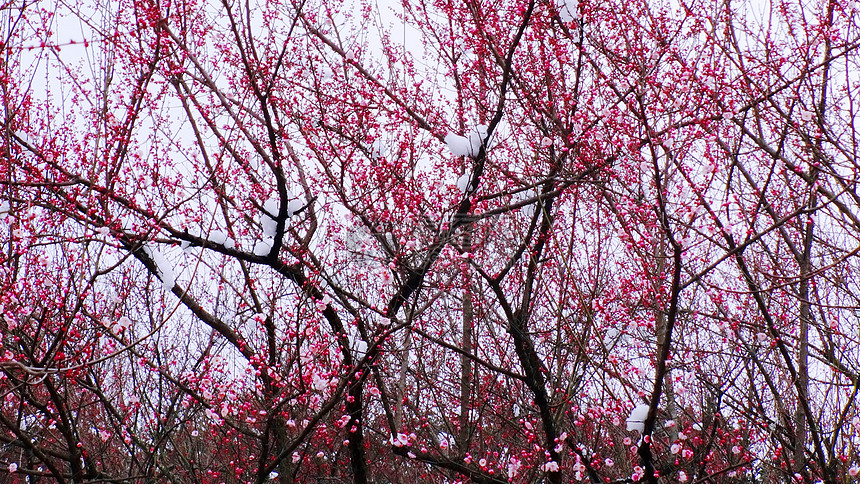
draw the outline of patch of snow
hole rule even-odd
[[[465,193],[469,191],[470,181],[472,176],[471,172],[466,172],[457,180],[456,185],[458,189],[461,193]]]
[[[644,423],[649,410],[649,405],[641,404],[635,407],[626,421],[628,431],[638,430],[640,433],[644,431],[645,427]]]
[[[216,230],[211,233],[209,240],[214,243],[221,245],[228,249],[232,249],[235,248],[235,241],[229,238],[228,234],[220,230]]]
[[[145,244],[143,248],[144,253],[153,261],[156,266],[159,278],[162,282],[165,290],[171,291],[175,284],[175,274],[172,266],[157,249],[149,244]]]
[[[305,205],[303,201],[299,199],[295,199],[288,202],[288,217],[293,217],[299,209],[300,210]]]
[[[356,358],[363,358],[367,353],[368,346],[366,341],[361,338],[357,331],[354,330],[347,332],[347,336],[350,342],[350,346]]]
[[[468,156],[473,158],[477,156],[482,145],[487,142],[488,134],[488,127],[484,125],[478,125],[471,130],[467,137],[457,135],[450,132],[445,136],[444,141],[453,155],[458,157],[463,156]]]
[[[189,235],[193,237],[204,238],[200,230],[196,226],[192,225],[192,226],[185,227],[185,232]],[[184,252],[191,247],[191,243],[183,240],[180,244],[180,246]]]
[[[261,215],[260,222],[264,236],[269,237],[274,237],[276,230],[276,222],[274,217],[276,217],[279,211],[279,200],[276,198],[271,198],[264,203],[264,211]]]
[[[266,256],[270,252],[273,245],[273,237],[267,236],[262,239],[255,244],[253,251],[254,254],[258,256]]]
[[[470,156],[471,150],[468,139],[450,132],[445,136],[444,141],[453,155],[458,157],[463,156]]]
[[[488,139],[488,127],[485,125],[477,125],[469,135],[469,140],[470,146],[472,150],[472,157],[477,156],[479,150],[482,144],[487,143]]]

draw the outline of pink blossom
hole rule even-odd
[[[398,433],[396,437],[396,439],[392,438],[392,443],[395,447],[399,447],[408,446],[409,444],[409,438],[406,434],[402,433]]]
[[[507,467],[508,475],[510,478],[517,477],[518,472],[522,465],[518,459],[511,457]]]
[[[346,426],[346,425],[349,421],[351,417],[348,415],[343,415],[335,424],[338,428],[342,428]]]

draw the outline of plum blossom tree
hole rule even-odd
[[[852,482],[860,465],[860,334],[858,328],[860,200],[856,194],[859,13],[853,2],[737,1],[409,0],[384,6],[369,2],[140,0],[67,2],[21,0],[2,3],[2,163],[0,167],[0,335],[0,470],[6,482],[651,482]]]

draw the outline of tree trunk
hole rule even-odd
[[[471,360],[465,353],[472,353],[472,337],[474,313],[471,288],[467,286],[463,293],[462,303],[463,307],[462,322],[462,349],[465,354],[460,355],[461,374],[460,385],[460,434],[458,438],[458,445],[463,452],[468,448],[468,443],[471,432],[469,415],[471,410],[472,364]],[[471,253],[471,232],[467,227],[463,235],[463,250]]]

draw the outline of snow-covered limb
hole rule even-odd
[[[489,145],[488,138],[488,127],[484,125],[478,125],[470,131],[466,137],[449,132],[444,139],[448,148],[454,156],[467,156],[473,158],[477,157],[482,145]]]
[[[649,406],[645,404],[638,404],[631,412],[626,421],[628,431],[634,431],[644,432],[644,424],[649,410]]]
[[[159,278],[162,282],[163,286],[166,291],[172,291],[176,281],[173,265],[169,263],[163,255],[154,245],[148,243],[143,245],[142,249],[147,256],[151,259],[156,266]]]

